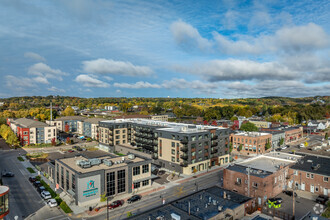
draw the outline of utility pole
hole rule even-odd
[[[295,175],[293,170],[293,196],[292,194],[293,198],[293,219],[295,219],[295,186],[296,188],[295,181]]]
[[[250,167],[248,167],[248,197],[250,197]]]

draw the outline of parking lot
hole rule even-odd
[[[314,209],[315,204],[317,208],[315,208],[315,209],[317,212],[320,208],[320,206],[314,201],[299,197],[298,195],[296,198],[295,196],[295,215],[296,219],[299,219],[309,212],[309,211],[314,214],[321,214],[319,213],[315,213]],[[289,196],[283,193],[281,193],[275,198],[282,198],[283,201],[281,207],[276,210],[278,210],[292,215],[293,213],[293,197],[291,196]]]

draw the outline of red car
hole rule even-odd
[[[68,150],[69,154],[70,153],[74,152],[74,150]]]
[[[108,209],[114,209],[115,208],[123,205],[123,201],[119,200],[117,200],[113,202],[109,205],[108,204]]]

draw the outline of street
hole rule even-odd
[[[156,192],[147,196],[143,197],[140,201],[130,204],[124,203],[123,207],[117,208],[113,210],[109,210],[109,219],[113,220],[117,220],[127,218],[127,213],[130,212],[133,214],[141,213],[151,209],[163,205],[163,199],[165,200],[165,204],[188,195],[197,190],[205,189],[218,184],[220,187],[220,183],[223,171],[222,170],[207,174],[198,178],[189,180],[189,181],[177,185],[162,191]],[[100,220],[106,220],[106,212],[102,213],[104,214],[91,218],[91,219]]]
[[[61,211],[56,208],[51,208],[47,206],[45,202],[40,195],[29,181],[28,179],[31,174],[27,170],[21,163],[17,158],[20,150],[2,150],[0,153],[0,167],[1,171],[11,171],[16,175],[13,177],[6,177],[2,178],[3,184],[9,186],[10,190],[10,194],[9,201],[10,212],[4,219],[12,220],[18,215],[18,220],[26,218],[31,215],[36,215],[34,213],[40,210],[45,210],[43,215],[37,215],[38,216],[30,219],[45,219],[52,218],[58,216],[64,217]]]

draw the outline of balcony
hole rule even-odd
[[[209,155],[209,153],[205,153],[204,156],[204,157],[208,157]]]
[[[191,152],[196,152],[196,148],[191,148]]]
[[[184,154],[179,156],[181,157],[180,158],[184,160],[187,160],[188,159],[188,155]]]
[[[158,152],[158,147],[154,147],[154,152]]]
[[[189,166],[188,165],[188,162],[182,162],[181,161],[180,166],[185,167]]]
[[[213,142],[211,145],[211,147],[215,147],[219,145],[218,144],[217,142]]]
[[[192,160],[196,159],[196,156],[192,156],[191,158]]]
[[[219,138],[217,137],[219,136],[215,135],[211,138],[211,140],[215,140]]]
[[[182,142],[180,143],[184,145],[188,144],[188,140],[187,139],[183,139],[179,142]]]
[[[184,146],[179,149],[183,152],[188,152],[188,147],[186,146]]]
[[[204,146],[205,151],[206,150],[209,149],[209,146]]]
[[[218,153],[218,149],[212,149],[211,152],[211,154],[215,154]]]

